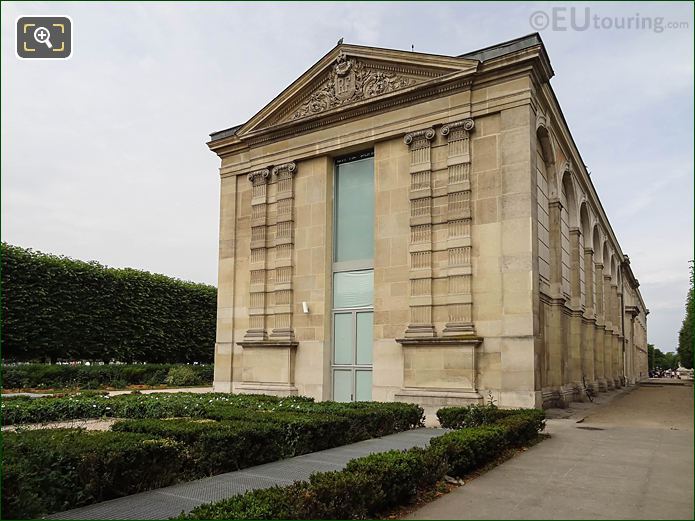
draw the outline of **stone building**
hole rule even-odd
[[[221,158],[221,199],[218,313],[214,387],[217,391],[311,396],[319,400],[367,400],[416,402],[428,407],[481,402],[491,397],[501,406],[547,406],[582,399],[584,384],[600,391],[633,383],[647,375],[646,310],[627,256],[621,250],[550,85],[553,70],[539,34],[532,35],[455,57],[341,44],[335,47],[245,124],[212,134],[208,147]]]

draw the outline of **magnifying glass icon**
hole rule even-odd
[[[50,31],[44,27],[38,27],[34,32],[34,39],[39,43],[44,43],[50,50],[53,47],[50,41]]]

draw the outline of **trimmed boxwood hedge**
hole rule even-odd
[[[511,416],[524,415],[530,416],[541,422],[545,419],[544,411],[537,409],[501,409],[492,404],[484,405],[471,405],[463,407],[445,407],[438,410],[437,415],[441,426],[445,428],[456,429],[485,425],[493,423],[503,418]]]
[[[34,518],[46,513],[60,511],[168,485],[177,481],[184,470],[185,459],[180,458],[183,448],[179,442],[146,434],[111,432],[89,432],[79,429],[50,429],[15,433],[5,432],[2,437],[3,451],[2,519],[19,519]]]
[[[542,429],[543,411],[526,410],[511,413],[489,425],[461,429],[433,439],[427,449],[415,448],[403,451],[390,451],[352,460],[342,471],[313,474],[308,481],[294,483],[287,486],[252,491],[217,502],[196,507],[188,514],[182,514],[179,519],[362,519],[374,517],[395,506],[413,501],[419,491],[428,490],[447,473],[460,477],[500,456],[508,447],[521,445],[529,441],[528,435],[530,427],[537,428],[535,435]]]
[[[41,361],[63,359],[161,363],[184,362],[211,363],[213,358],[216,314],[216,287],[184,281],[166,276],[128,268],[122,269],[109,268],[94,262],[85,262],[10,245],[3,242],[0,247],[0,268],[3,292],[2,303],[2,356],[5,361]]]
[[[2,372],[2,384],[4,389],[33,388],[44,388],[63,389],[70,388],[93,389],[104,387],[121,388],[131,385],[144,385],[155,386],[165,384],[179,386],[211,385],[213,378],[213,365],[147,364],[69,365],[33,364],[19,364],[17,365],[4,365]]]
[[[5,420],[16,423],[102,417],[134,418],[116,422],[109,433],[95,433],[72,430],[51,429],[10,433],[10,443],[4,446],[6,460],[16,463],[10,478],[23,482],[21,486],[5,487],[4,496],[14,517],[27,517],[67,509],[112,497],[133,493],[132,489],[123,486],[117,477],[110,481],[86,473],[79,482],[72,478],[62,481],[63,463],[70,468],[81,468],[83,459],[75,459],[81,450],[87,458],[91,446],[103,438],[105,444],[116,446],[114,463],[106,450],[93,452],[90,457],[95,469],[120,472],[118,441],[122,436],[125,447],[134,440],[156,440],[146,442],[173,447],[167,455],[174,462],[163,470],[161,479],[151,476],[143,466],[158,466],[146,455],[128,461],[130,474],[137,477],[137,491],[163,486],[170,483],[231,471],[280,459],[384,435],[422,425],[424,412],[417,405],[368,403],[342,404],[329,402],[315,403],[304,397],[280,398],[274,396],[177,393],[173,394],[123,395],[111,398],[94,395],[2,401]],[[58,461],[56,473],[45,472],[53,460]],[[32,505],[33,498],[43,495],[51,496]],[[99,493],[91,492],[93,483],[100,483]],[[84,498],[78,491],[84,486],[90,491]]]
[[[243,422],[218,421],[203,419],[144,419],[142,420],[126,420],[115,423],[111,428],[114,432],[147,434],[154,437],[171,439],[181,443],[186,449],[185,459],[187,460],[182,479],[193,479],[236,470],[280,459],[290,455],[286,443],[285,431],[280,424]]]

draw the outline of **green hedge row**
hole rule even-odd
[[[379,436],[423,425],[423,410],[414,404],[340,404],[328,402],[316,403],[302,397],[284,398],[258,395],[176,394],[123,395],[110,398],[94,395],[2,401],[4,417],[18,423],[28,419],[48,420],[109,416],[135,419],[117,421],[108,434],[62,429],[52,429],[5,433],[4,460],[12,463],[11,472],[3,477],[13,480],[12,486],[3,488],[3,515],[7,518],[22,518],[67,509],[172,483],[230,471]],[[167,455],[172,461],[158,474],[149,475],[146,467],[158,468],[156,447],[173,447]],[[119,450],[121,437],[123,448],[135,445],[140,458],[126,460]],[[138,481],[129,488],[118,475],[124,460],[131,467],[125,477]],[[112,449],[93,451],[101,439]],[[85,470],[87,464],[79,458],[80,452],[93,468]],[[151,454],[142,454],[149,445],[153,446]]]
[[[413,501],[419,491],[431,489],[446,473],[459,477],[496,459],[509,447],[522,445],[530,441],[529,434],[533,428],[535,436],[541,431],[544,416],[542,411],[532,411],[519,414],[512,414],[491,424],[454,431],[433,439],[429,447],[375,454],[349,462],[345,469],[341,471],[313,474],[307,482],[296,482],[291,485],[253,491],[218,502],[198,507],[180,519],[362,519],[375,517],[391,508]]]
[[[108,268],[95,262],[85,262],[37,252],[4,243],[0,246],[1,276],[3,290],[2,307],[2,355],[5,360],[20,361],[54,361],[58,359],[71,359],[131,362],[212,362],[215,337],[216,288],[137,270]]]
[[[74,396],[58,397],[45,397],[32,400],[3,400],[0,404],[2,410],[3,424],[8,425],[109,417],[124,418],[151,418],[196,417],[220,420],[262,421],[271,414],[288,413],[303,413],[313,415],[336,415],[351,419],[349,427],[351,439],[361,436],[379,436],[412,428],[422,423],[422,409],[409,404],[395,403],[360,402],[347,404],[332,402],[314,403],[312,399],[304,397],[278,397],[263,395],[239,395],[216,393],[199,394],[181,393],[128,394],[112,397],[82,393]]]
[[[141,385],[156,386],[161,385],[182,386],[211,385],[213,380],[213,365],[147,364],[130,365],[126,364],[90,365],[19,364],[21,365],[4,365],[2,373],[2,384],[5,389],[30,388],[50,388],[54,389],[67,388],[96,389],[106,387],[123,388],[129,385]]]
[[[77,429],[49,429],[3,434],[2,519],[21,519],[36,518],[43,514],[60,511],[168,485],[174,483],[184,469],[185,460],[179,457],[182,447],[179,443],[145,434],[108,432],[88,432]]]
[[[503,418],[520,415],[529,415],[535,418],[540,418],[539,422],[544,420],[544,415],[539,413],[537,409],[500,409],[491,403],[484,405],[471,405],[463,407],[446,407],[438,410],[437,415],[441,426],[445,428],[456,429],[485,425],[493,423]]]

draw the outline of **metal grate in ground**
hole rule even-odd
[[[141,493],[51,515],[47,519],[167,519],[178,515],[183,511],[188,512],[198,505],[221,500],[250,490],[266,488],[276,485],[285,485],[297,480],[306,480],[313,472],[340,470],[350,460],[373,453],[415,447],[424,447],[431,438],[445,433],[446,429],[427,429],[423,428],[360,442],[261,465],[237,471]]]

